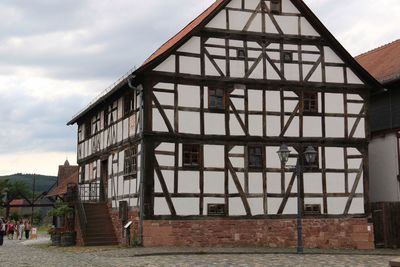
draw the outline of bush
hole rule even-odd
[[[55,208],[54,208],[48,212],[48,216],[59,217],[63,217],[63,216],[72,214],[74,210],[72,209],[74,208],[69,207],[67,203],[59,202],[55,204]]]
[[[12,214],[11,212],[10,219],[13,221],[18,221],[22,219],[22,217],[19,213],[15,212],[13,212]]]

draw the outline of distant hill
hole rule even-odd
[[[35,174],[35,191],[38,192],[44,192],[49,190],[54,184],[57,180],[57,176],[51,176],[39,175]],[[2,180],[9,179],[10,182],[19,181],[25,182],[28,186],[31,190],[32,189],[33,183],[33,179],[34,175],[32,174],[24,174],[19,173],[11,175],[1,176],[0,177],[0,181]]]

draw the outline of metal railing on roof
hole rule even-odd
[[[91,101],[85,107],[75,114],[72,118],[72,120],[76,118],[90,107],[96,103],[100,99],[115,88],[115,87],[123,81],[129,76],[137,69],[136,66],[132,68],[111,85],[105,89]]]

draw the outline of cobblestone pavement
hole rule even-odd
[[[5,240],[4,246],[0,247],[0,266],[19,266],[40,267],[55,266],[59,267],[92,266],[106,267],[115,266],[141,266],[145,267],[160,266],[194,266],[198,267],[207,266],[286,266],[337,267],[352,266],[367,267],[387,267],[390,259],[396,258],[396,256],[356,255],[327,255],[321,254],[303,255],[299,256],[294,254],[221,254],[177,255],[155,256],[135,256],[131,253],[132,249],[102,248],[56,248],[45,245],[22,245],[21,241],[13,241]]]

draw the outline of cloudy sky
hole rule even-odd
[[[92,99],[130,69],[141,64],[151,53],[215,0],[153,0],[149,1],[137,0],[0,0],[0,16],[2,20],[0,27],[0,175],[18,172],[29,173],[56,174],[58,165],[64,162],[67,157],[71,163],[76,163],[76,127],[66,126],[66,122]],[[354,0],[348,1],[326,0],[304,0],[353,56],[399,38],[400,12],[400,0]]]

